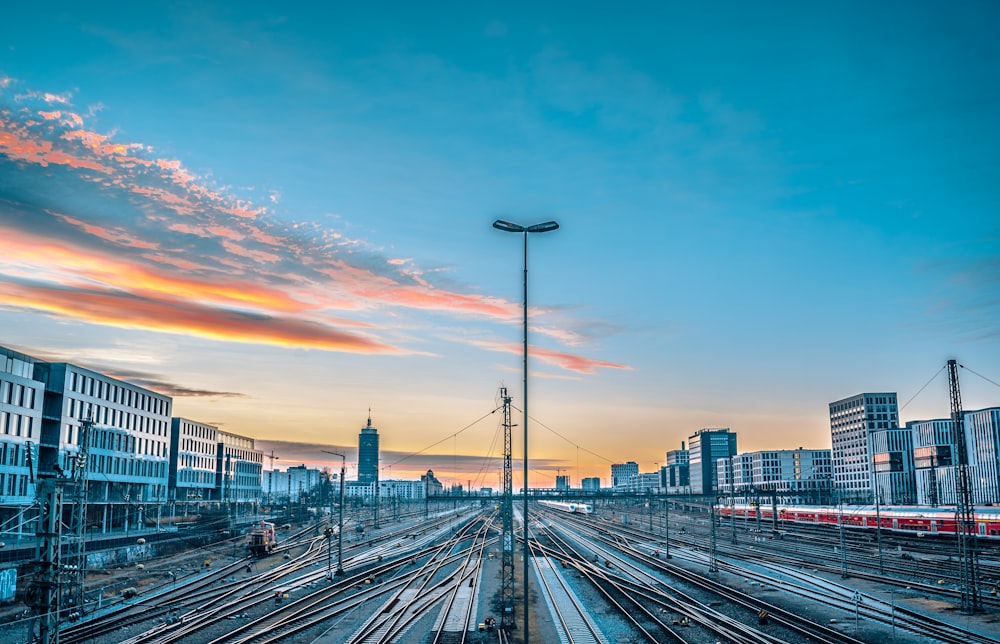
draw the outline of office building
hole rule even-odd
[[[929,505],[956,505],[958,500],[957,485],[958,450],[953,421],[949,418],[923,421],[911,421],[906,424],[907,429],[912,433],[917,503]],[[970,489],[973,505],[994,505],[1000,502],[1000,408],[988,408],[983,410],[963,412],[962,430],[965,434],[968,459]]]
[[[611,465],[611,469],[612,487],[616,488],[625,484],[630,478],[639,474],[638,463],[630,461],[625,463]]]
[[[691,494],[713,494],[717,492],[719,484],[717,468],[718,459],[728,459],[736,454],[737,436],[727,428],[706,428],[698,431],[688,439],[689,471]]]
[[[1000,449],[1000,406],[976,411],[968,411],[963,413],[964,426],[966,433],[970,467],[970,485],[974,505],[1000,504]]]
[[[675,493],[687,492],[690,485],[689,462],[689,453],[683,441],[681,449],[668,451],[665,456],[665,469],[663,485],[669,490]]]
[[[237,514],[254,511],[263,500],[262,482],[263,462],[264,455],[262,450],[256,449],[252,438],[218,430],[218,458],[216,466],[217,485],[213,499],[234,507]]]
[[[171,456],[169,468],[169,500],[177,504],[182,504],[185,512],[192,510],[196,512],[202,502],[211,500],[217,487],[218,427],[183,418],[175,417],[171,419]]]
[[[582,479],[581,485],[583,491],[595,491],[600,490],[600,477],[587,477]]]
[[[740,502],[750,502],[774,496],[776,502],[795,504],[827,504],[831,502],[832,479],[830,450],[797,448],[793,450],[770,450],[738,454],[730,459],[720,459],[717,466],[721,492],[732,495]]]
[[[880,430],[888,431],[898,429],[898,411],[896,394],[888,392],[859,394],[829,404],[832,449],[831,456],[834,489],[839,499],[850,502],[869,503],[874,501],[875,478],[873,434]],[[893,468],[900,469],[904,465],[898,451],[890,448],[901,448],[901,438],[884,435],[879,442],[882,463],[883,481],[891,486]]]
[[[58,448],[58,464],[38,463],[41,471],[55,466],[58,472],[71,472],[81,447],[81,421],[89,417],[93,424],[89,438],[87,523],[104,531],[141,526],[152,510],[154,518],[168,496],[172,398],[144,388],[72,364],[37,362],[34,376],[46,384],[40,443]]]
[[[637,474],[630,477],[622,483],[616,486],[616,490],[630,493],[643,494],[651,493],[659,491],[660,476],[659,472],[650,472]]]
[[[26,522],[18,518],[35,501],[35,488],[32,468],[37,468],[37,445],[40,437],[45,386],[35,375],[37,360],[31,357],[0,346],[0,523],[5,534],[20,536],[26,527]]]

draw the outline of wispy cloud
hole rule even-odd
[[[338,231],[305,223],[288,225],[271,214],[279,192],[272,191],[264,207],[192,173],[180,160],[160,157],[151,145],[117,140],[88,126],[94,110],[82,115],[73,108],[71,95],[17,89],[18,82],[6,78],[0,88],[0,181],[0,239],[0,292],[5,307],[105,325],[193,335],[221,340],[365,353],[418,353],[389,339],[397,332],[371,322],[374,316],[352,319],[358,312],[389,311],[432,312],[509,324],[518,322],[518,305],[503,299],[434,285],[412,259],[386,257]],[[580,373],[625,366],[541,348],[535,353],[547,363]],[[571,347],[582,343],[574,332],[546,326],[543,335]]]
[[[544,347],[533,346],[529,349],[531,357],[551,365],[557,366],[567,370],[582,374],[592,374],[601,368],[632,370],[630,366],[622,364],[589,358],[575,354]],[[470,344],[492,351],[514,354],[519,354],[523,352],[523,344],[478,340],[471,340]]]
[[[470,480],[474,488],[483,487],[499,488],[498,475],[503,462],[500,455],[479,455],[460,453],[425,453],[415,454],[384,449],[380,451],[381,476],[398,479],[414,479],[432,469],[437,478],[446,483],[461,483],[464,487]],[[355,478],[358,452],[357,445],[335,445],[316,443],[274,440],[257,440],[254,447],[265,451],[266,469],[271,467],[266,455],[275,453],[274,469],[281,470],[302,464],[317,468],[329,468],[334,471],[339,471],[341,459],[326,452],[336,452],[344,455],[347,466],[347,479]],[[567,462],[558,459],[532,458],[532,467],[535,472],[549,470],[553,481],[557,467],[565,469]]]

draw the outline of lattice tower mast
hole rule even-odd
[[[63,605],[69,612],[68,617],[72,620],[82,617],[84,610],[84,591],[86,572],[86,536],[90,446],[93,427],[93,420],[89,415],[80,422],[78,451],[73,459],[73,464],[69,483],[72,487],[72,502],[71,521],[67,537],[69,545],[69,555],[63,569],[65,582],[63,589],[65,597]]]
[[[961,600],[963,610],[975,612],[982,609],[978,586],[978,556],[976,538],[976,527],[970,486],[968,449],[964,427],[962,406],[956,360],[952,359],[947,362],[951,408],[952,429],[958,453],[957,499],[958,537],[959,541],[961,576]]]
[[[501,387],[500,392],[503,403],[504,452],[503,461],[503,489],[501,507],[502,529],[502,571],[501,596],[502,610],[501,629],[511,630],[514,626],[514,542],[512,448],[511,398],[508,394],[506,387]]]

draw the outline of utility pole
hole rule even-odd
[[[710,543],[710,555],[709,572],[713,573],[718,572],[717,555],[716,512],[716,501],[713,497],[711,501],[710,512],[710,516],[711,530],[710,534],[711,538]]]
[[[665,558],[670,559],[671,557],[669,549],[670,545],[669,543],[670,535],[670,505],[669,494],[664,494],[665,508],[665,535],[664,542],[666,555]]]
[[[956,360],[952,359],[947,362],[951,408],[951,413],[953,437],[958,449],[957,511],[958,517],[961,577],[961,598],[963,610],[970,612],[980,612],[982,608],[978,587],[978,558],[975,516],[970,487],[968,448],[965,435],[963,414]]]
[[[734,456],[730,456],[729,461],[729,486],[731,530],[731,544],[737,545],[736,522],[735,499],[735,461]]]
[[[652,489],[647,489],[647,503],[648,525],[648,529],[651,534],[653,530],[653,500]]]
[[[503,404],[504,454],[501,509],[502,529],[501,550],[502,548],[501,603],[502,610],[501,629],[509,631],[514,627],[514,608],[515,604],[514,589],[514,533],[512,479],[512,444],[511,399],[505,387],[501,387],[500,392]]]
[[[848,571],[846,544],[846,538],[843,520],[843,499],[838,497],[838,523],[841,553],[842,571],[841,576],[846,579],[849,576]]]
[[[374,520],[373,529],[380,529],[379,517],[380,493],[379,484],[379,469],[376,462],[375,472],[374,489]]]

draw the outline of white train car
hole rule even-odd
[[[566,502],[546,500],[541,500],[537,502],[547,508],[570,513],[585,514],[591,514],[593,511],[592,505],[578,502]]]

